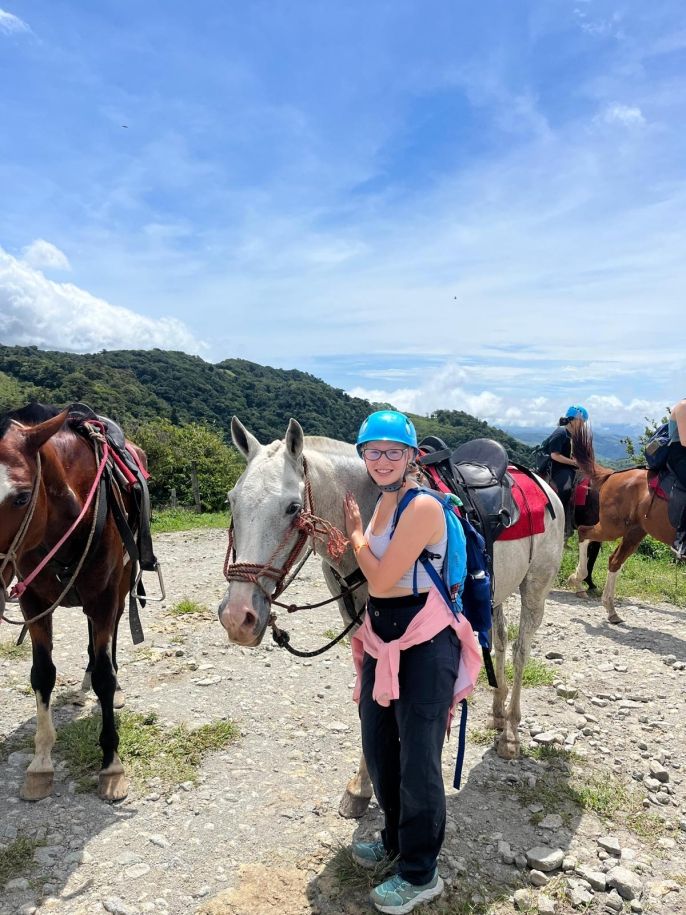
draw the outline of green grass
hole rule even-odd
[[[541,686],[551,685],[558,676],[558,673],[541,661],[531,657],[527,662],[524,667],[522,684],[524,688],[531,688]],[[505,665],[506,676],[508,681],[512,683],[513,675],[513,665],[511,661],[507,661]],[[482,668],[479,675],[479,682],[483,685],[487,685],[487,678],[485,670]]]
[[[182,616],[198,614],[202,614],[210,612],[206,606],[190,599],[184,598],[169,609],[169,613],[174,616]]]
[[[336,630],[332,628],[327,628],[322,633],[324,637],[330,641],[334,639],[340,634],[340,630]],[[350,637],[351,636],[347,635],[336,644],[338,644],[345,647],[350,645]]]
[[[497,736],[498,732],[496,729],[485,728],[483,729],[470,729],[468,733],[468,742],[481,746],[492,746]]]
[[[519,624],[511,623],[507,625],[507,635],[508,643],[514,643],[518,637],[519,633]]]
[[[31,653],[31,644],[29,639],[18,646],[13,642],[4,642],[0,643],[0,660],[14,660],[29,657]]]
[[[669,602],[678,606],[686,606],[686,571],[681,564],[674,561],[668,546],[647,537],[640,545],[638,551],[626,561],[617,580],[616,587],[616,596],[621,598],[653,600]],[[578,559],[578,540],[575,534],[566,545],[558,578],[558,586],[565,587],[567,578],[574,572]],[[593,578],[601,592],[606,582],[608,558],[619,541],[604,544],[595,567]]]
[[[391,875],[393,871],[393,859],[387,858],[380,862],[373,868],[365,869],[355,863],[349,846],[340,846],[335,853],[332,863],[333,870],[338,889],[347,893],[354,891],[362,891],[367,892]]]
[[[238,733],[235,725],[229,721],[218,721],[190,731],[184,724],[166,729],[159,723],[155,714],[142,715],[130,712],[123,712],[116,716],[120,740],[119,753],[128,775],[141,784],[153,776],[159,777],[164,785],[173,786],[186,781],[196,782],[199,767],[205,754],[223,747],[235,739]],[[58,729],[57,750],[65,761],[70,772],[82,788],[90,784],[91,778],[101,767],[101,753],[98,743],[101,721],[100,715],[95,714],[71,722]]]
[[[151,528],[153,534],[180,531],[201,528],[228,528],[229,521],[228,512],[208,512],[199,514],[189,509],[178,508],[170,509],[154,510],[152,519]]]
[[[567,762],[578,762],[580,758],[573,750],[569,750],[557,744],[551,745],[532,745],[521,750],[522,755],[540,761],[556,761],[561,760]]]
[[[45,845],[45,841],[32,839],[24,836],[20,836],[3,849],[0,849],[0,888],[4,888],[7,883],[11,880],[31,872],[34,868],[33,855],[37,847]]]

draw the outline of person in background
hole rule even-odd
[[[548,448],[552,462],[552,466],[550,484],[557,493],[565,510],[565,538],[571,536],[573,525],[571,499],[574,488],[575,477],[578,467],[572,453],[571,435],[576,427],[587,422],[589,418],[588,410],[584,407],[579,405],[571,405],[567,410],[564,416],[559,419],[558,426],[549,440]]]
[[[686,489],[686,398],[683,398],[674,405],[671,411],[669,422],[669,441],[667,461],[667,466],[676,476],[682,486]],[[672,550],[680,561],[686,560],[686,507],[678,524],[676,537]]]

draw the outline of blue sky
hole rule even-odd
[[[424,413],[440,407],[462,409],[502,425],[549,425],[571,401],[586,403],[596,423],[638,424],[683,396],[686,362],[684,315],[686,212],[686,17],[682,2],[559,0],[332,2],[124,0],[0,0],[0,341],[79,351],[150,346],[184,349],[214,362],[235,355],[274,366],[302,368],[354,393]]]

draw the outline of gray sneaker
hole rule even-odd
[[[436,869],[431,881],[423,885],[412,885],[397,874],[391,877],[371,891],[370,897],[377,910],[388,915],[404,915],[419,905],[435,898],[443,892],[444,884]]]
[[[359,865],[368,869],[372,869],[389,856],[382,841],[378,840],[369,842],[352,842],[351,849],[353,860]]]

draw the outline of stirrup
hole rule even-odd
[[[152,597],[146,593],[145,596],[145,601],[156,602],[163,602],[166,598],[166,594],[162,572],[161,565],[158,560],[154,571],[157,573],[160,595]],[[137,591],[139,583],[141,582],[143,574],[143,570],[139,568],[139,570],[130,592],[130,596],[136,598],[139,596]]]

